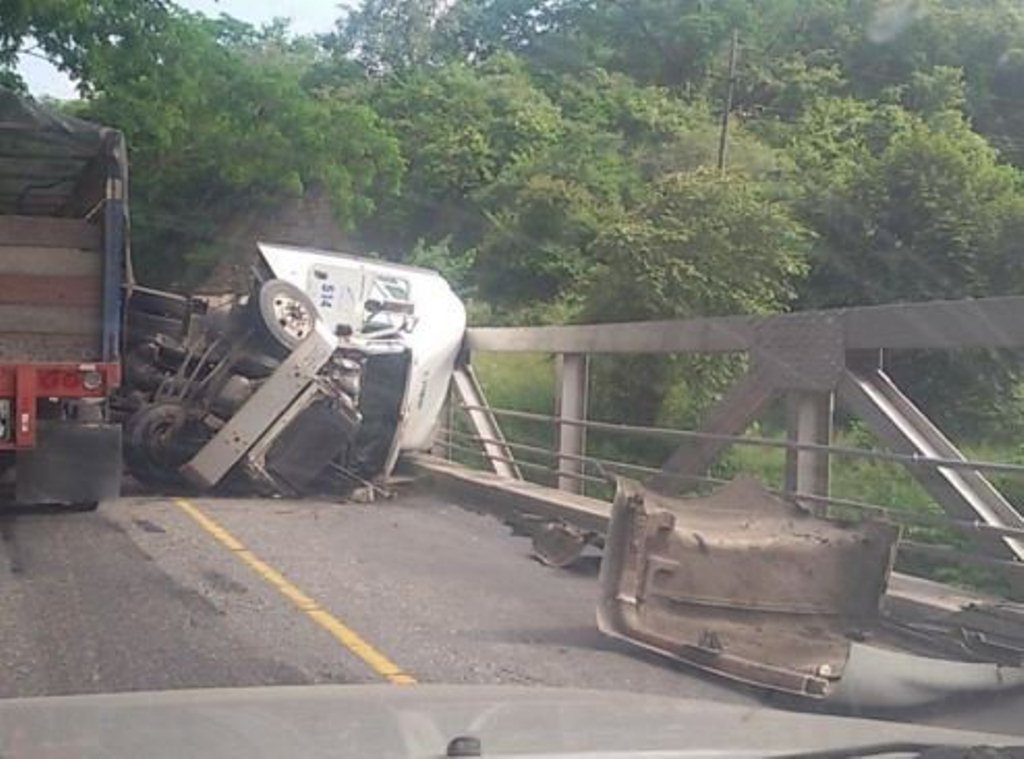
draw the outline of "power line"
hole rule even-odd
[[[719,143],[717,164],[719,172],[724,173],[727,147],[729,120],[732,109],[736,78],[738,36],[738,30],[735,26],[733,29],[730,49],[728,82],[725,106],[722,118],[722,125]]]

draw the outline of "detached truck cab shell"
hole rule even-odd
[[[121,477],[121,426],[108,423],[108,396],[120,381],[120,351],[123,291],[127,268],[126,154],[123,136],[117,131],[46,111],[33,102],[0,87],[0,467],[5,499],[27,504],[56,503],[91,509],[101,500],[118,496]]]

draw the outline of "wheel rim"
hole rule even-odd
[[[313,323],[313,315],[303,303],[296,299],[284,294],[275,294],[271,302],[274,321],[289,338],[299,342],[306,337],[312,329]]]
[[[147,441],[150,447],[157,450],[164,448],[172,438],[179,425],[176,419],[165,417],[154,422],[147,431]]]
[[[153,487],[162,487],[179,482],[177,468],[180,462],[176,461],[173,452],[176,438],[185,422],[184,412],[181,408],[167,405],[154,405],[139,411],[127,422],[128,437],[124,460],[132,474],[141,482]]]

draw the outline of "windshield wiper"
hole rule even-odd
[[[771,759],[852,759],[856,757],[873,757],[889,755],[905,755],[920,759],[1024,759],[1024,746],[972,746],[904,741],[855,745],[840,748],[771,755]]]

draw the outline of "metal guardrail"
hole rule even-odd
[[[520,468],[549,475],[551,479],[567,477],[577,482],[611,487],[612,475],[649,476],[660,472],[655,468],[598,457],[561,454],[554,450],[532,445],[503,440],[502,444],[514,451],[546,456],[558,460],[567,459],[597,466],[600,476],[567,472],[557,466],[490,454],[485,451],[483,445],[497,441],[455,429],[442,428],[437,432],[445,438],[443,445],[451,451],[469,455],[489,462],[514,463]],[[961,534],[1024,539],[1024,529],[991,526],[983,523],[958,520],[930,513],[902,510],[856,500],[789,491],[768,486],[768,491],[778,496],[823,507],[836,506],[850,508],[862,514],[885,518],[908,527],[930,527],[950,530]],[[902,554],[986,568],[1012,580],[1024,582],[1024,563],[996,558],[986,554],[961,550],[951,546],[925,543],[903,539],[898,546]],[[709,476],[681,475],[677,478],[688,482],[721,486],[731,480]],[[859,449],[841,449],[850,456]],[[463,445],[452,440],[463,440],[477,445]],[[503,412],[495,410],[499,417]]]
[[[902,454],[868,449],[800,442],[746,435],[729,435],[651,426],[643,426],[588,420],[569,419],[557,416],[499,408],[487,407],[492,415],[612,432],[685,440],[703,440],[724,441],[735,445],[790,450],[824,452],[839,456],[859,458],[902,464],[909,466],[927,466],[998,473],[1024,477],[1024,465],[1008,463],[933,457],[916,454]],[[477,408],[466,404],[459,404],[460,408],[466,410]],[[575,460],[580,457],[558,454],[562,458]],[[656,474],[662,470],[648,468],[650,472]],[[505,445],[514,446],[502,440]]]
[[[935,552],[908,541],[905,551],[932,559],[982,564],[1010,578],[1024,596],[1024,577],[1015,569],[1024,559],[1024,518],[984,475],[1024,476],[1024,464],[970,460],[898,389],[882,368],[884,352],[907,349],[947,350],[1024,348],[1024,296],[996,298],[880,306],[766,316],[746,316],[635,323],[470,329],[466,342],[471,352],[539,352],[556,354],[556,407],[553,415],[489,407],[474,377],[460,376],[455,386],[476,387],[476,393],[458,393],[474,434],[461,437],[461,453],[483,449],[483,457],[507,477],[514,466],[543,473],[561,489],[578,493],[615,471],[645,478],[656,490],[673,491],[699,484],[721,484],[725,481],[708,475],[711,466],[729,446],[741,445],[782,450],[786,456],[785,481],[777,491],[809,507],[840,506],[886,515],[914,525],[947,528],[968,536],[976,554],[941,546]],[[685,430],[588,420],[589,354],[737,353],[747,352],[749,370],[706,415],[699,429]],[[914,477],[946,515],[909,513],[881,506],[831,497],[830,467],[831,457],[857,458],[901,465]],[[586,433],[590,431],[661,438],[679,445],[659,468],[587,455]],[[863,420],[888,450],[879,450],[833,445],[833,415],[837,403]],[[497,422],[500,417],[553,425],[556,443],[554,450],[505,439]],[[744,431],[776,398],[786,401],[786,439],[749,436]],[[548,456],[549,464],[524,461],[523,457]],[[473,419],[489,422],[484,428]]]
[[[803,312],[772,316],[739,316],[565,326],[474,328],[469,331],[467,346],[473,352],[503,352],[664,354],[669,353],[722,353],[750,351],[757,346],[765,329],[793,330],[811,322],[835,332],[847,351],[923,349],[956,350],[971,348],[1016,348],[1024,345],[1024,295],[978,299],[898,304]]]
[[[787,491],[777,488],[768,488],[770,492],[784,497],[825,505],[845,507],[916,526],[946,528],[963,533],[982,533],[994,536],[1024,538],[1024,529],[992,526],[978,521],[963,521],[932,513],[902,510],[852,499]],[[601,476],[569,475],[582,481],[592,482],[607,486],[611,484],[611,476],[616,474],[648,476],[659,473],[657,468],[600,457],[562,454],[552,449],[505,440],[504,444],[514,451],[543,455],[557,460],[568,459],[594,465]],[[477,447],[451,443],[452,438],[479,444],[494,441],[456,429],[442,428],[437,431],[447,442],[443,444],[455,451],[467,453],[488,461],[490,456]],[[678,480],[713,485],[727,485],[731,480],[711,476],[679,475]],[[555,474],[559,473],[558,466],[519,461],[524,467]],[[851,454],[858,449],[841,449]]]

